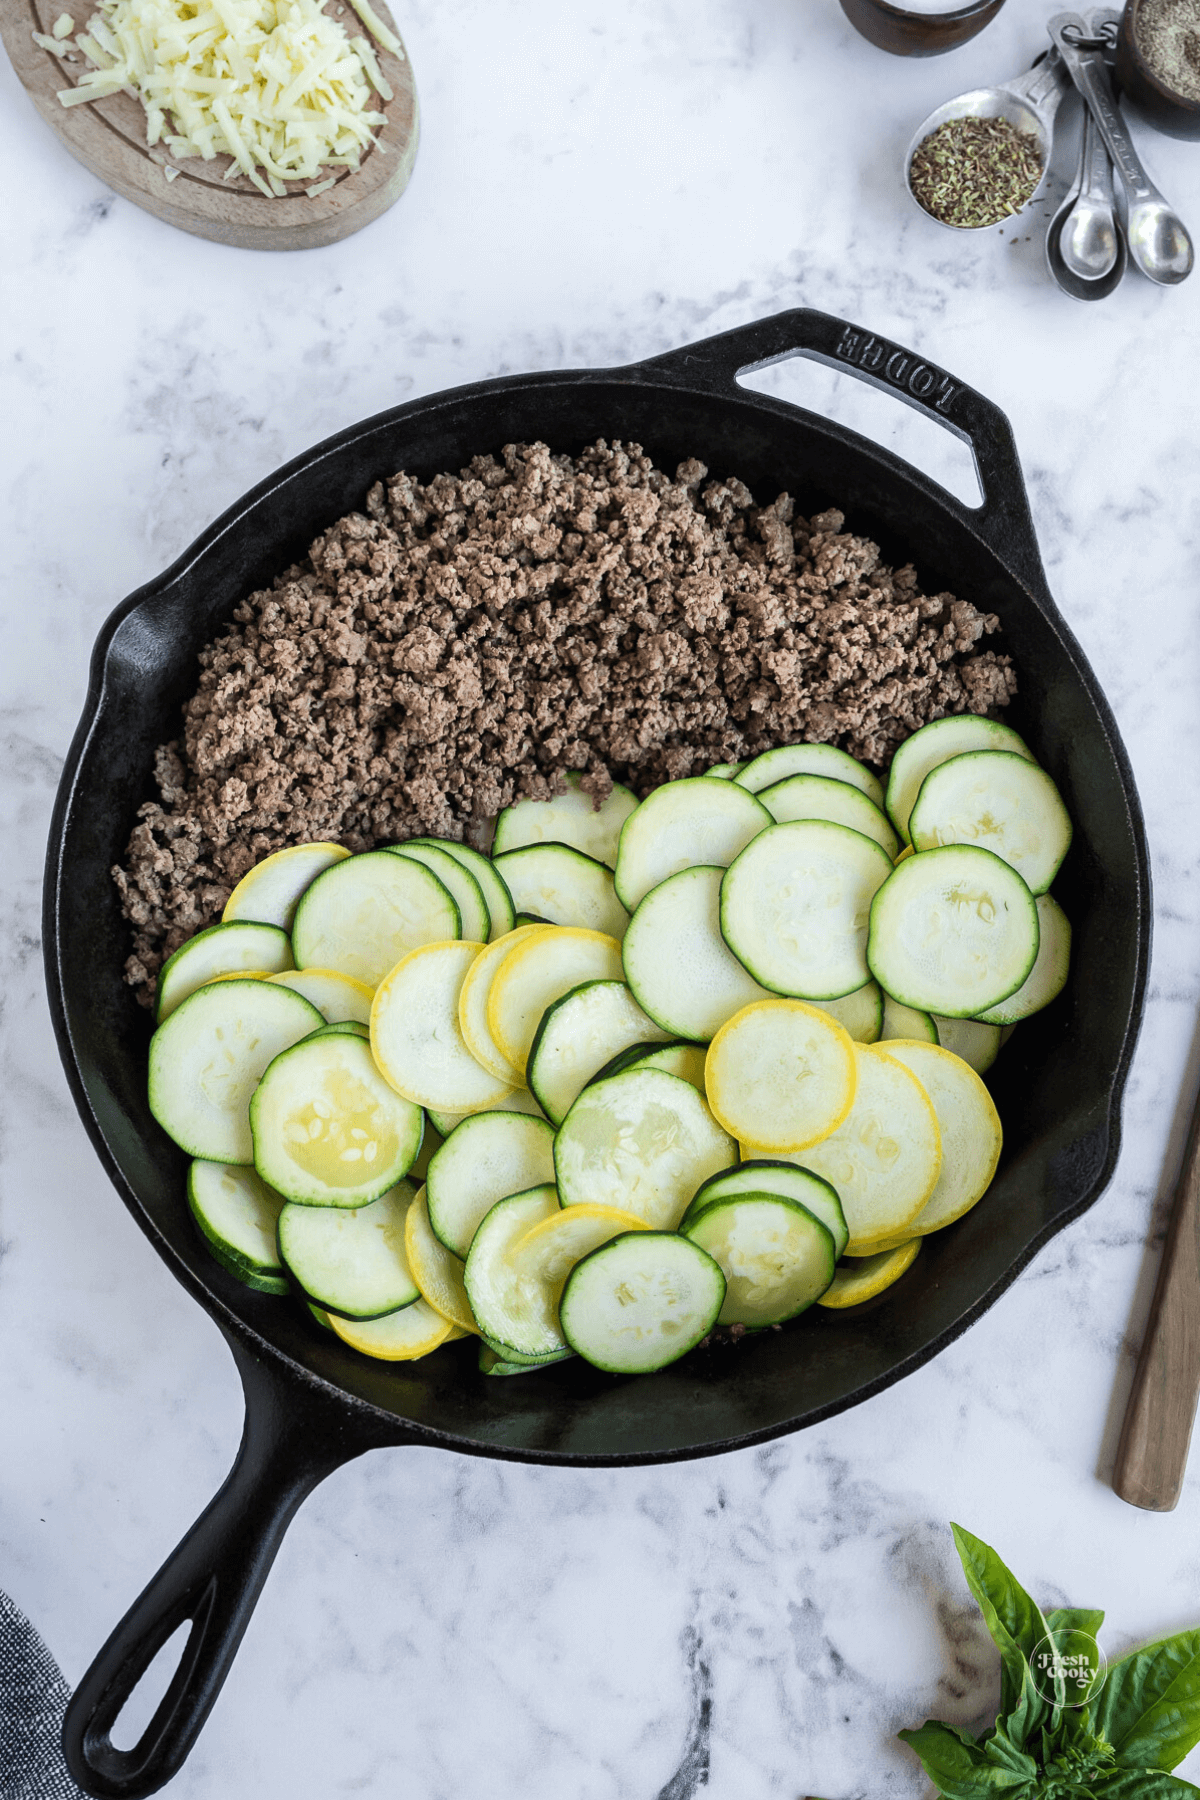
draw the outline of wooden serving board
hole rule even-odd
[[[40,113],[81,163],[126,199],[187,232],[245,249],[309,249],[339,241],[379,216],[400,197],[408,183],[416,155],[419,127],[418,103],[410,60],[373,45],[382,71],[395,96],[386,103],[374,94],[374,108],[387,116],[378,147],[369,148],[357,170],[340,170],[335,185],[311,200],[300,183],[285,197],[267,199],[242,175],[224,180],[230,158],[175,160],[163,146],[148,147],[142,103],[123,92],[95,102],[64,109],[56,93],[75,84],[90,65],[79,51],[74,62],[65,62],[33,41],[33,30],[49,35],[56,17],[69,10],[81,30],[94,10],[91,0],[0,0],[0,35],[18,75]],[[347,34],[370,36],[345,0]],[[387,6],[373,0],[378,15],[395,30]],[[165,167],[178,167],[178,177],[168,182]],[[334,17],[340,0],[329,0]]]

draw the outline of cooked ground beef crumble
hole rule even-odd
[[[738,478],[715,479],[694,459],[667,476],[636,445],[601,440],[573,460],[540,444],[512,446],[423,484],[403,472],[369,491],[365,512],[348,514],[313,543],[307,560],[237,606],[229,629],[201,653],[199,690],[184,708],[183,739],[161,746],[155,764],[161,799],[144,804],[116,880],[135,938],[125,977],[149,1005],[160,962],[195,931],[217,920],[233,884],[266,853],[307,840],[338,840],[355,851],[422,833],[476,840],[496,811],[519,797],[549,798],[575,768],[597,801],[620,779],[642,796],[664,781],[798,739],[832,743],[881,768],[904,737],[937,716],[1003,708],[1017,687],[1009,658],[978,646],[999,621],[948,593],[924,595],[912,566],[890,570],[871,541],[845,532],[840,511],[801,518],[787,493],[761,509]]]

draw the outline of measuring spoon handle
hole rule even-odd
[[[1071,30],[1087,40],[1089,26],[1079,14],[1061,13],[1049,20],[1048,30],[1070,75],[1092,112],[1118,175],[1126,189],[1131,203],[1149,199],[1168,204],[1148,176],[1129,137],[1118,109],[1101,52],[1079,49],[1068,34]]]

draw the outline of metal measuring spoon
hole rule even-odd
[[[1070,89],[1070,79],[1059,57],[1052,53],[1024,75],[996,86],[964,92],[932,112],[918,129],[908,149],[905,164],[906,187],[922,215],[955,230],[988,230],[1004,220],[994,220],[983,226],[954,226],[926,211],[913,192],[911,181],[912,160],[919,147],[936,128],[950,120],[967,117],[1004,119],[1035,139],[1043,169],[1035,195],[1040,189],[1049,165],[1055,115],[1064,94]]]
[[[1127,245],[1113,212],[1113,175],[1108,153],[1085,102],[1079,167],[1076,179],[1046,231],[1045,252],[1048,270],[1061,289],[1078,300],[1097,300],[1111,294],[1126,272],[1128,263]]]
[[[1090,47],[1089,27],[1078,14],[1061,13],[1050,20],[1048,30],[1071,77],[1093,115],[1122,187],[1129,253],[1138,268],[1155,283],[1171,285],[1188,277],[1194,264],[1194,247],[1184,224],[1146,174],[1121,120],[1101,51]],[[1105,13],[1104,20],[1117,15]]]

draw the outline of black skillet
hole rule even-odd
[[[178,1771],[214,1702],[287,1524],[306,1495],[331,1470],[375,1445],[430,1444],[471,1454],[577,1466],[666,1462],[748,1446],[826,1418],[884,1388],[935,1355],[994,1302],[1041,1246],[1101,1194],[1117,1159],[1121,1094],[1142,1007],[1150,938],[1149,862],[1135,788],[1111,712],[1047,590],[1008,420],[985,398],[914,354],[822,313],[797,309],[625,369],[504,377],[401,406],[329,440],[265,482],[209,529],[172,569],[123,603],[100,632],[86,706],[60,787],[49,844],[44,916],[49,991],[62,1057],[81,1116],[116,1187],[165,1261],[225,1333],[242,1376],[247,1407],[243,1441],[227,1483],[122,1621],[79,1686],[66,1717],[65,1744],[72,1775],[91,1795],[146,1796]],[[998,614],[1021,680],[1011,717],[1062,789],[1076,826],[1075,842],[1056,886],[1075,931],[1072,978],[1062,999],[1012,1039],[991,1079],[1006,1131],[1005,1155],[987,1203],[929,1243],[899,1287],[858,1313],[811,1313],[789,1329],[692,1356],[654,1377],[614,1380],[573,1361],[525,1378],[489,1380],[476,1373],[474,1344],[459,1342],[414,1365],[372,1363],[319,1330],[288,1302],[249,1293],[210,1259],[184,1203],[185,1160],[151,1119],[144,1094],[148,1023],[120,979],[128,942],[109,871],[122,854],[139,803],[151,794],[154,746],[177,733],[180,705],[195,686],[197,653],[243,597],[303,554],[315,533],[360,504],[374,481],[404,467],[426,477],[511,441],[539,439],[570,453],[601,436],[638,441],[668,470],[690,455],[746,480],[761,501],[789,489],[805,512],[835,503],[896,562],[913,559],[928,593],[947,588]],[[819,416],[739,388],[737,374],[801,353],[894,393],[971,444],[986,498],[972,510],[888,452]],[[183,1621],[192,1621],[185,1650],[168,1692],[136,1747],[116,1750],[110,1729],[152,1657]]]

